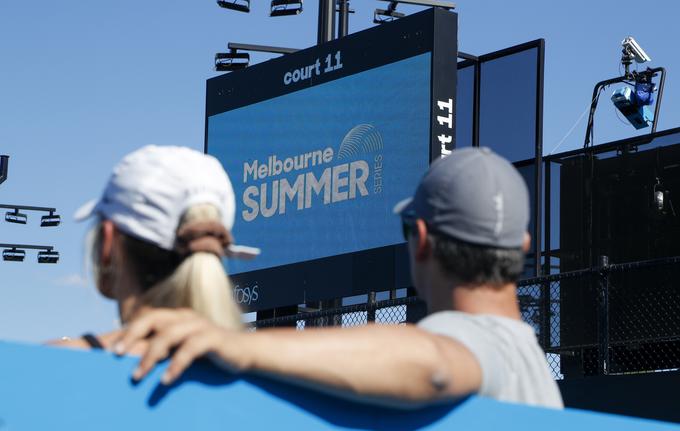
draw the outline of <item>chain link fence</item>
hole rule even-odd
[[[410,316],[420,315],[424,314],[424,303],[416,297],[406,297],[402,298],[379,301],[322,310],[260,320],[253,322],[256,328],[287,327],[295,327],[300,330],[309,327],[318,327],[337,326],[346,327],[366,325],[370,322],[382,324],[402,324],[408,321]]]
[[[556,379],[576,378],[595,375],[624,374],[665,371],[680,368],[680,267],[680,257],[676,257],[612,265],[603,257],[600,267],[521,281],[518,286],[519,301],[523,319],[533,327]]]
[[[518,283],[518,299],[523,320],[533,327],[555,378],[566,379],[597,375],[653,372],[680,369],[680,268],[680,257],[611,265],[603,258],[600,267],[523,280]],[[425,313],[424,303],[415,297],[405,297],[267,319],[253,322],[255,329],[286,326],[298,328],[336,326],[347,327],[370,323],[399,324],[418,321]]]

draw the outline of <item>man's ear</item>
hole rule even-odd
[[[101,249],[99,251],[100,260],[99,264],[105,267],[111,264],[112,257],[114,244],[114,238],[116,234],[116,229],[114,224],[109,220],[104,220],[101,224],[101,238],[100,245]]]
[[[524,233],[524,238],[522,246],[522,250],[526,253],[529,252],[529,251],[531,247],[531,235],[527,232]]]
[[[416,245],[415,256],[414,256],[416,260],[421,261],[427,259],[430,255],[432,250],[431,243],[428,237],[428,233],[427,226],[424,220],[420,219],[416,219],[415,224],[415,234],[417,243]]]

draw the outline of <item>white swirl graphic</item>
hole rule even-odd
[[[362,153],[377,151],[383,149],[383,142],[382,137],[376,128],[369,124],[359,124],[351,129],[344,137],[340,145],[337,158],[342,159],[356,156]]]

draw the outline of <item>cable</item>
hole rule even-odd
[[[565,135],[557,144],[548,154],[548,155],[552,155],[564,142],[571,134],[575,129],[577,125],[581,122],[584,117],[586,113],[588,113],[592,104],[592,100],[591,102],[587,107],[581,114]]]
[[[619,121],[623,124],[627,126],[631,125],[630,124],[630,123],[625,121],[622,119],[621,118],[618,110],[615,105],[612,105],[613,108],[616,116]]]
[[[595,97],[591,101],[586,108],[580,115],[576,121],[567,132],[564,136],[547,155],[552,155],[564,142],[573,132],[578,124],[581,122],[586,113],[590,110],[593,103],[599,96],[600,92],[604,89],[601,89]]]

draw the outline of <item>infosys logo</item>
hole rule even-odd
[[[249,287],[249,286],[242,287],[238,284],[233,287],[233,296],[236,303],[239,304],[251,305],[253,303],[257,302],[259,298],[259,288],[257,284]]]
[[[259,217],[270,217],[284,214],[291,208],[298,211],[310,208],[316,204],[326,205],[369,196],[369,186],[374,193],[380,193],[382,189],[383,155],[378,153],[383,149],[383,140],[377,129],[369,124],[361,124],[352,128],[344,137],[340,144],[337,153],[331,146],[288,157],[282,158],[275,154],[269,156],[264,160],[254,160],[243,163],[243,183],[262,181],[257,185],[249,185],[244,191],[242,198],[245,209],[241,213],[242,220],[249,222]],[[327,166],[317,175],[312,169],[318,166]],[[372,184],[368,181],[372,176]]]

